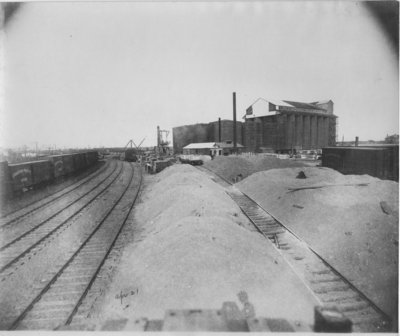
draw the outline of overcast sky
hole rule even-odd
[[[24,4],[7,24],[5,31],[4,83],[1,127],[3,147],[16,147],[24,145],[34,148],[36,142],[41,146],[73,147],[124,146],[132,138],[137,144],[146,136],[145,146],[156,145],[156,126],[169,130],[176,126],[232,118],[232,92],[237,91],[238,119],[243,116],[247,107],[259,97],[310,102],[325,99],[333,99],[334,112],[339,118],[338,139],[353,140],[356,135],[362,140],[382,139],[388,134],[398,133],[398,59],[381,28],[360,2],[313,2],[291,2],[151,3],[99,2],[95,3],[39,2]]]

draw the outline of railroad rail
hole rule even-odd
[[[90,175],[83,178],[64,189],[52,195],[36,201],[34,201],[28,204],[22,209],[15,210],[4,215],[0,216],[0,230],[9,225],[35,212],[67,195],[71,193],[83,185],[89,182],[97,177],[107,169],[111,161],[108,161],[103,167]]]
[[[254,226],[256,230],[271,242],[296,273],[318,301],[325,306],[335,306],[347,317],[353,322],[353,332],[385,332],[392,331],[391,318],[383,311],[359,289],[355,287],[352,283],[295,234],[283,224],[277,220],[251,198],[239,190],[231,183],[219,175],[203,166],[199,166],[198,169],[208,175],[217,183],[226,188],[226,192],[238,205],[242,211]]]
[[[120,234],[130,215],[140,190],[142,182],[142,175],[140,166],[129,164],[131,168],[129,180],[120,184],[123,189],[111,208],[104,213],[99,221],[75,251],[60,265],[58,269],[35,294],[30,301],[9,324],[8,330],[34,329],[55,329],[72,323],[77,312],[83,307],[83,303],[95,282],[99,272],[112,251]]]
[[[83,212],[86,209],[100,196],[106,192],[110,187],[122,174],[123,165],[121,164],[117,173],[115,173],[117,169],[117,164],[113,169],[106,177],[97,183],[89,190],[74,200],[64,207],[38,223],[34,224],[31,228],[4,244],[0,249],[0,275],[19,261],[25,256],[31,252],[35,253],[35,249],[37,249],[53,236],[68,226],[72,224],[73,219]],[[78,204],[81,199],[83,204]],[[105,184],[108,179],[110,180]]]

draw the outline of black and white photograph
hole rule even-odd
[[[399,229],[399,1],[171,1],[48,1],[0,2],[0,332],[26,331],[103,332],[207,332],[398,333]]]

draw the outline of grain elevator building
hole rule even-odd
[[[319,149],[329,146],[335,146],[336,142],[336,121],[337,117],[333,113],[333,103],[331,100],[308,103],[289,101],[273,101],[260,98],[246,109],[244,129],[244,143],[247,151],[254,152],[264,151],[269,152],[289,152],[296,150]]]

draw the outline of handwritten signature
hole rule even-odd
[[[119,293],[115,295],[115,299],[121,300],[120,301],[121,305],[123,304],[123,299],[128,297],[129,296],[133,296],[138,295],[139,291],[138,287],[133,290],[123,291],[121,289],[120,293]]]

